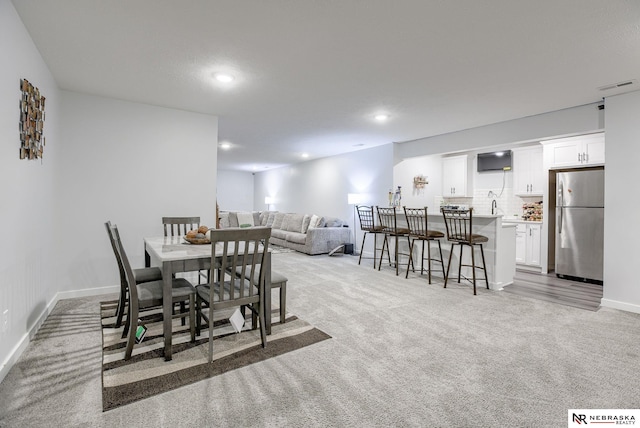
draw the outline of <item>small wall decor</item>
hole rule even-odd
[[[428,177],[423,175],[418,175],[413,178],[413,184],[415,189],[423,189],[428,182]]]
[[[45,144],[45,138],[43,135],[43,128],[45,117],[44,109],[45,107],[45,97],[41,95],[39,89],[25,79],[21,79],[20,84],[21,93],[20,106],[20,122],[19,126],[21,146],[20,149],[20,159],[35,159],[42,158]]]

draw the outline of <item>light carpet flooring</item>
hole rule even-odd
[[[0,427],[90,426],[95,427],[136,426],[164,426],[369,427],[567,427],[567,408],[640,408],[640,391],[636,377],[640,353],[640,315],[604,308],[593,312],[479,287],[475,297],[468,285],[452,284],[444,290],[440,280],[429,286],[424,276],[396,277],[392,268],[373,270],[370,259],[357,266],[357,256],[308,256],[297,253],[274,254],[274,268],[289,277],[287,309],[333,337],[328,340],[193,384],[106,412],[101,411],[101,334],[98,302],[114,295],[62,301],[0,386]]]

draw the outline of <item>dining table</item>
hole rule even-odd
[[[167,361],[172,360],[172,279],[177,272],[190,272],[210,269],[213,256],[222,257],[222,245],[217,245],[214,252],[211,244],[193,244],[186,241],[183,236],[161,236],[144,238],[145,260],[145,266],[159,265],[162,271],[163,283],[163,320],[164,356]],[[265,326],[266,335],[271,333],[271,255],[270,249],[265,258],[265,276],[265,294],[264,298]],[[213,279],[212,275],[208,276]]]

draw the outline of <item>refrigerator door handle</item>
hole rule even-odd
[[[564,207],[560,206],[559,220],[558,227],[558,234],[560,234],[562,233],[563,219],[563,211]]]

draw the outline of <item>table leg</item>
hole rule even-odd
[[[162,266],[163,284],[163,327],[164,345],[165,343],[164,352],[165,360],[169,362],[172,358],[172,278],[172,269],[171,262],[163,262]]]

